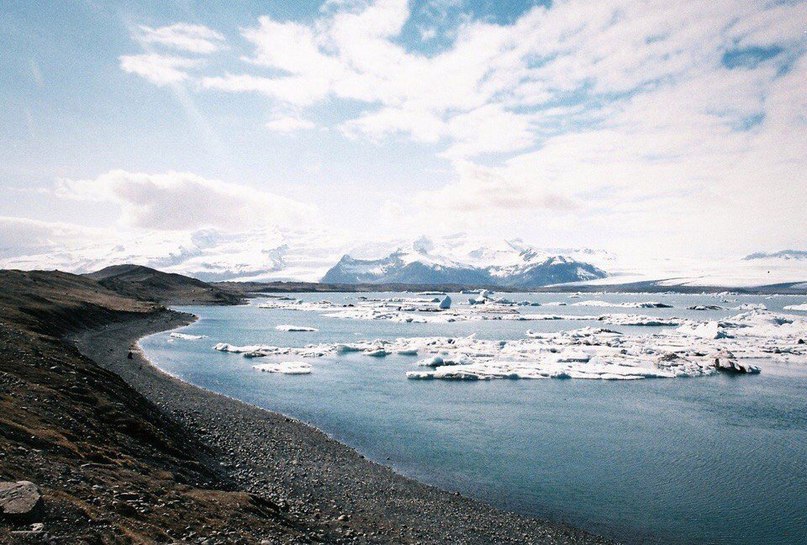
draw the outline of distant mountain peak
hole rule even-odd
[[[425,236],[421,236],[421,237],[414,241],[412,246],[415,251],[419,253],[428,254],[433,250],[435,246],[432,240]]]
[[[799,260],[807,260],[807,251],[803,250],[792,250],[788,249],[775,252],[765,253],[767,252],[758,252],[750,254],[743,258],[745,260],[770,259]]]

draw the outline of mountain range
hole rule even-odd
[[[775,252],[757,252],[747,255],[744,260],[775,259],[794,260],[803,260],[807,261],[807,251],[801,250],[782,250]]]
[[[345,284],[370,283],[448,284],[528,288],[555,284],[599,279],[608,276],[605,271],[589,263],[578,260],[572,257],[534,249],[524,245],[520,241],[506,242],[502,245],[477,247],[466,251],[463,259],[441,253],[430,239],[421,238],[408,247],[400,248],[380,259],[358,259],[346,254],[322,277],[322,282]],[[462,245],[447,246],[440,249],[461,253]]]
[[[211,282],[222,281],[253,282],[293,281],[312,282],[335,278],[345,282],[367,281],[377,283],[386,279],[455,281],[498,286],[533,286],[581,280],[590,285],[621,284],[652,281],[667,286],[710,286],[743,287],[807,281],[807,251],[795,249],[752,253],[746,256],[705,256],[612,254],[603,250],[537,247],[518,239],[507,239],[468,233],[417,239],[369,237],[363,240],[334,229],[288,228],[262,228],[232,233],[216,228],[172,232],[157,231],[122,237],[98,229],[79,236],[68,228],[56,229],[34,221],[16,222],[9,228],[0,216],[0,269],[55,269],[77,273],[88,273],[113,265],[134,263]]]

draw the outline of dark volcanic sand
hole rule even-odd
[[[126,355],[140,337],[188,323],[194,317],[174,312],[161,312],[74,334],[72,339],[82,353],[122,378],[205,446],[205,455],[240,487],[282,507],[284,515],[306,534],[303,538],[296,532],[287,536],[292,543],[310,539],[339,543],[474,543],[603,544],[611,541],[568,527],[540,521],[495,509],[485,504],[425,485],[399,475],[388,468],[368,461],[356,452],[306,424],[184,383],[156,369],[136,350],[132,360]],[[192,542],[202,542],[205,534],[196,529]]]

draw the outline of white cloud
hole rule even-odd
[[[366,113],[356,119],[345,122],[340,129],[345,135],[354,138],[365,136],[375,140],[379,140],[391,134],[407,134],[418,142],[435,143],[441,140],[448,132],[448,125],[438,116],[428,112],[392,107]]]
[[[150,54],[128,55],[120,57],[120,67],[126,72],[138,75],[159,86],[174,84],[181,82],[189,78],[188,70],[198,68],[202,64],[201,60],[174,56],[149,53]]]
[[[504,144],[500,138],[470,137],[462,128],[481,112],[496,89],[493,85],[480,89],[493,62],[500,53],[508,36],[503,27],[479,23],[469,24],[458,33],[457,43],[453,49],[434,58],[411,53],[393,41],[409,17],[408,3],[404,0],[383,0],[358,9],[352,4],[348,9],[326,10],[327,14],[311,25],[277,21],[265,16],[260,18],[258,27],[244,30],[243,35],[255,48],[254,56],[244,59],[252,64],[281,71],[280,75],[270,77],[248,73],[205,77],[201,81],[203,87],[231,92],[257,92],[295,106],[308,106],[332,96],[375,104],[380,102],[382,108],[366,112],[362,117],[348,121],[340,128],[350,136],[366,135],[377,139],[393,133],[411,134],[417,140],[432,142],[459,134],[456,139],[461,144],[452,150],[452,154],[473,154],[523,148],[520,116],[499,105],[486,111],[500,111],[500,118],[519,123],[518,136]]]
[[[464,114],[453,116],[448,123],[448,131],[455,143],[443,154],[447,157],[459,159],[484,153],[502,153],[518,151],[531,146],[534,142],[534,138],[529,126],[528,118],[523,115],[518,115],[508,111],[499,105],[492,104],[481,107]]]
[[[306,119],[291,115],[277,115],[266,123],[266,127],[273,131],[286,133],[315,128],[316,124]]]
[[[282,71],[281,75],[230,74],[202,79],[203,86],[231,92],[259,92],[283,102],[305,107],[333,96],[380,106],[344,123],[341,128],[348,136],[366,135],[376,140],[390,134],[407,134],[419,142],[448,142],[447,158],[466,158],[485,153],[511,152],[541,143],[541,127],[534,118],[543,104],[565,100],[568,93],[579,93],[579,98],[616,93],[646,92],[693,71],[713,68],[732,40],[714,29],[730,29],[738,39],[752,31],[739,31],[735,20],[760,10],[751,2],[722,0],[700,10],[687,10],[661,2],[637,5],[626,1],[583,6],[578,2],[559,2],[550,9],[535,6],[509,26],[473,21],[461,22],[451,49],[431,57],[408,51],[395,40],[411,14],[405,0],[386,0],[374,3],[332,3],[321,18],[309,25],[260,17],[258,27],[245,29],[243,35],[256,49],[249,63]],[[499,134],[480,134],[478,123],[487,121],[486,128],[497,127]],[[766,28],[798,13],[780,13],[776,21],[766,21]],[[444,13],[447,7],[438,2],[431,10]]]
[[[258,92],[279,100],[285,103],[297,106],[308,106],[324,98],[327,94],[328,84],[323,80],[308,79],[297,76],[292,76],[280,78],[270,78],[245,74],[237,75],[227,74],[223,76],[207,77],[202,79],[201,84],[204,88],[230,92]]]
[[[355,242],[355,238],[332,228],[325,230],[300,226],[294,227],[259,226],[236,232],[213,228],[184,231],[165,231],[145,228],[127,229],[122,226],[109,226],[103,229],[70,224],[0,216],[0,268],[57,269],[79,273],[91,272],[113,264],[134,263],[211,280],[231,279],[296,280],[317,281]]]
[[[55,194],[61,197],[89,201],[114,203],[120,206],[122,223],[131,227],[158,230],[183,230],[216,227],[226,230],[236,230],[261,226],[283,224],[304,224],[313,222],[313,208],[294,200],[241,185],[207,179],[191,173],[171,172],[160,174],[134,173],[121,170],[113,170],[91,180],[78,180],[62,179],[57,182]]]
[[[57,247],[67,244],[84,244],[105,238],[106,234],[105,230],[97,229],[59,222],[48,222],[25,218],[0,216],[0,257],[7,258],[39,253],[52,250]]]
[[[205,74],[199,89],[260,93],[270,98],[273,107],[305,113],[304,108],[330,101],[349,115],[338,127],[346,137],[379,140],[396,135],[429,145],[456,168],[453,182],[418,194],[409,204],[442,211],[441,222],[488,225],[492,216],[518,230],[529,220],[532,229],[566,237],[572,222],[583,233],[609,240],[643,237],[653,245],[686,246],[685,241],[709,230],[715,238],[712,246],[761,244],[772,238],[792,242],[794,228],[804,230],[804,215],[798,204],[807,199],[801,173],[805,170],[807,109],[804,24],[807,2],[762,3],[751,0],[718,0],[697,6],[672,4],[665,0],[599,2],[562,0],[528,10],[508,25],[462,18],[448,34],[454,39],[448,48],[430,56],[408,49],[400,33],[411,16],[406,0],[360,1],[333,0],[324,5],[317,19],[309,24],[263,17],[241,33],[253,49],[242,73]],[[305,128],[305,117],[271,120],[280,128]],[[454,2],[436,2],[431,8],[436,19],[455,7]],[[735,53],[753,59],[734,68],[723,61]],[[540,222],[529,219],[529,211],[540,211]]]
[[[223,46],[224,39],[223,35],[205,26],[182,23],[177,23],[172,25],[155,28],[143,25],[139,26],[135,36],[137,40],[144,44],[156,44],[185,52],[201,54],[209,54],[220,50]]]

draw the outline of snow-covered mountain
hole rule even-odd
[[[606,277],[608,273],[590,263],[579,261],[570,255],[559,255],[551,251],[537,250],[525,245],[520,241],[503,241],[487,245],[475,245],[465,238],[454,237],[439,241],[439,245],[427,238],[421,238],[407,246],[401,247],[384,257],[376,259],[359,259],[347,254],[321,278],[324,283],[393,283],[485,285],[528,288],[554,284],[598,279]]]
[[[325,275],[345,281],[375,281],[382,276],[400,281],[458,282],[464,284],[535,285],[570,281],[598,285],[654,281],[669,286],[710,286],[743,287],[807,281],[807,250],[786,250],[742,256],[715,256],[711,257],[616,255],[600,250],[565,248],[537,248],[519,239],[507,240],[464,233],[432,238],[387,240],[370,234],[364,239],[356,239],[356,234],[327,229],[258,228],[234,233],[214,227],[192,231],[142,231],[123,233],[111,229],[89,228],[0,216],[0,268],[31,269],[57,269],[78,273],[92,272],[111,265],[136,264],[206,280],[263,281],[289,280],[317,282]]]
[[[490,277],[486,270],[466,266],[425,262],[408,259],[409,255],[401,251],[397,251],[382,259],[355,259],[345,254],[338,263],[325,274],[321,282],[346,284],[363,283],[396,283],[419,284],[490,284]]]
[[[765,252],[756,252],[748,255],[743,259],[745,260],[781,259],[786,260],[802,260],[807,261],[807,251],[801,250],[782,250],[780,251],[767,253]]]

